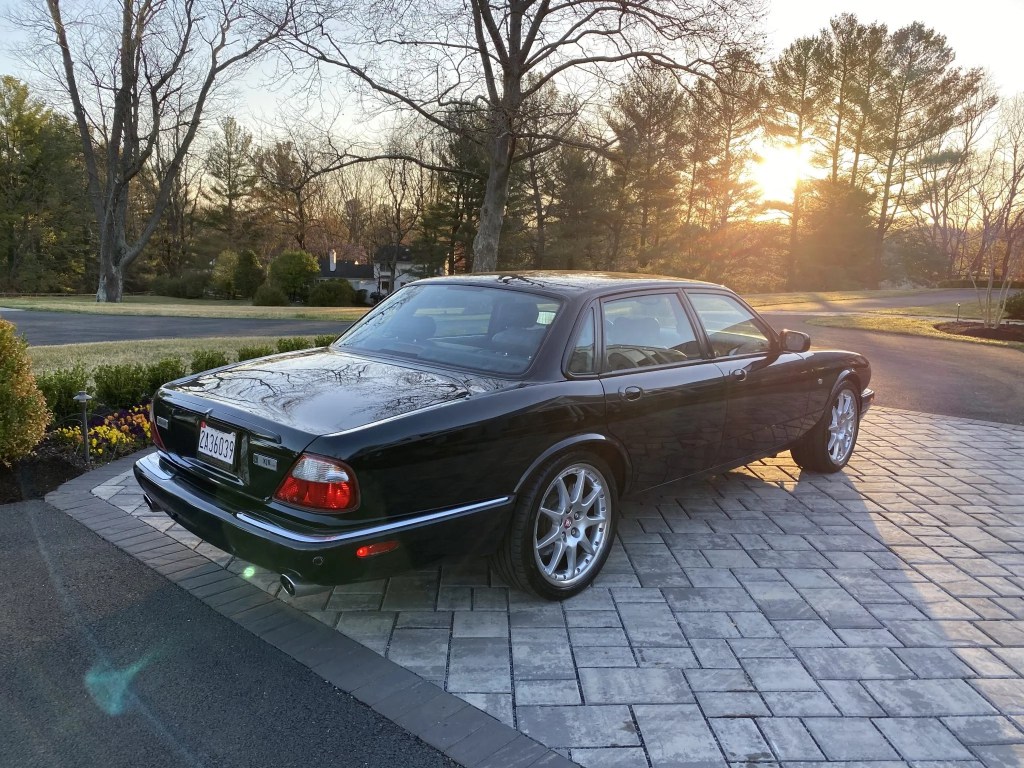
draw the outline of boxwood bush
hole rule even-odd
[[[36,376],[36,382],[45,399],[52,416],[54,424],[60,425],[73,420],[81,420],[81,405],[73,399],[82,390],[88,391],[88,373],[84,365],[79,363],[69,368],[62,368]]]
[[[0,463],[9,464],[28,454],[42,438],[51,417],[44,397],[36,384],[27,350],[28,345],[16,332],[15,326],[8,321],[0,320]]]
[[[325,347],[330,345],[338,338],[340,334],[325,334],[315,336],[313,344],[314,347]]]
[[[1005,308],[1007,318],[1018,320],[1024,320],[1024,291],[1020,291],[1008,298]]]
[[[218,350],[196,350],[192,352],[190,361],[191,367],[191,372],[194,374],[227,365],[229,362],[227,355],[223,352]]]
[[[146,377],[147,393],[143,399],[136,401],[133,405],[140,404],[150,398],[162,384],[185,376],[186,372],[185,367],[181,359],[177,357],[168,357],[146,366]]]
[[[278,287],[270,283],[265,283],[257,289],[253,298],[253,306],[286,306],[288,302],[285,293]]]
[[[156,371],[149,371],[145,365],[131,363],[127,364],[107,365],[97,366],[92,373],[96,388],[96,396],[99,401],[110,408],[130,408],[148,400],[159,385],[150,387],[152,382],[156,377]]]
[[[310,348],[313,344],[307,338],[301,337],[292,337],[288,338],[279,338],[276,342],[277,351],[281,353],[302,350]]]
[[[347,280],[340,279],[320,282],[316,283],[309,293],[308,305],[324,307],[340,307],[353,305],[355,300],[355,292]]]
[[[267,345],[251,345],[240,347],[237,352],[237,358],[239,362],[250,360],[275,354],[276,350],[273,346]]]

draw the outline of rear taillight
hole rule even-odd
[[[353,471],[340,461],[304,453],[291,469],[276,492],[274,498],[285,503],[319,511],[334,513],[350,512],[357,508],[359,501],[358,488]]]
[[[152,441],[156,447],[162,450],[166,450],[162,437],[159,432],[155,414],[155,397],[150,403],[149,412],[150,432]]]

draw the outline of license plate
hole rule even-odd
[[[234,466],[236,434],[233,432],[218,430],[202,421],[197,452],[199,457],[212,463],[230,468]]]

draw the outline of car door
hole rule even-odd
[[[728,401],[725,427],[719,455],[721,463],[730,463],[765,455],[784,448],[802,434],[811,388],[811,373],[806,354],[783,352],[774,333],[767,324],[734,295],[707,290],[687,290],[686,294],[708,339],[714,359],[727,382]]]
[[[601,341],[598,359],[610,431],[624,444],[633,465],[635,486],[638,491],[687,476],[714,466],[725,421],[725,376],[711,358],[704,342],[697,333],[678,290],[639,293],[606,299],[601,302]]]

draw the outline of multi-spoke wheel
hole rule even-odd
[[[852,454],[858,434],[860,417],[858,396],[851,384],[843,384],[831,400],[827,409],[818,423],[790,449],[795,462],[804,469],[827,473],[839,471],[847,464]]]
[[[557,459],[534,476],[521,494],[513,520],[495,559],[496,568],[509,583],[549,599],[563,599],[579,592],[595,578],[607,558],[615,532],[617,494],[612,473],[598,457],[587,454],[575,453]]]

